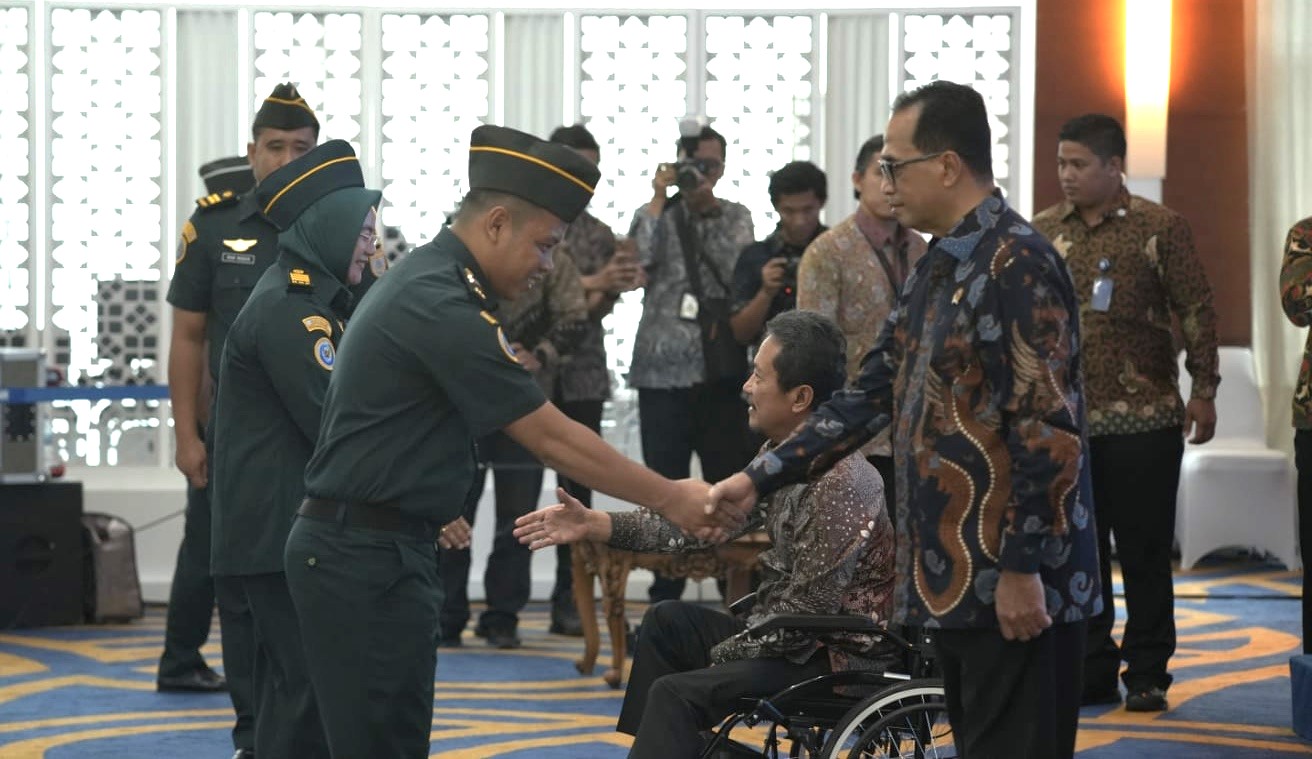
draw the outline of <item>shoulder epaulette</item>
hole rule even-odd
[[[292,268],[288,274],[288,292],[301,291],[313,291],[314,288],[310,274],[303,269],[299,268]]]
[[[239,196],[231,190],[226,190],[220,193],[214,193],[201,197],[196,201],[199,209],[206,210],[212,210],[216,208],[224,207],[235,203],[239,200]]]

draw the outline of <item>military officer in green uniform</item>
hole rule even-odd
[[[428,757],[441,594],[434,541],[440,526],[460,514],[475,470],[472,440],[501,428],[548,466],[589,487],[647,507],[705,535],[715,529],[705,521],[706,483],[670,481],[630,461],[548,402],[506,338],[496,315],[499,299],[519,296],[550,267],[551,252],[570,222],[587,205],[599,175],[596,166],[572,150],[511,129],[482,125],[471,133],[469,191],[447,228],[432,242],[413,251],[380,280],[357,311],[341,343],[325,400],[318,442],[306,472],[306,498],[289,535],[285,557],[288,584],[298,612],[312,682],[334,759]]]
[[[349,143],[333,139],[269,175],[256,191],[262,213],[280,229],[278,260],[265,271],[229,331],[222,358],[213,430],[212,503],[212,566],[215,577],[235,577],[242,585],[256,626],[255,733],[255,756],[307,759],[330,756],[306,670],[299,627],[283,571],[283,550],[296,508],[304,494],[304,470],[317,440],[322,404],[352,296],[349,288],[360,283],[376,250],[378,191],[365,189],[360,165]]]
[[[228,329],[260,276],[276,257],[276,231],[262,215],[252,194],[225,188],[199,199],[195,212],[183,226],[167,300],[173,308],[168,376],[176,440],[176,464],[188,479],[188,499],[183,540],[180,547],[169,600],[164,647],[156,680],[160,691],[212,689],[220,681],[198,652],[207,639],[216,598],[219,604],[225,675],[237,718],[232,732],[237,757],[248,756],[254,745],[251,682],[254,651],[253,625],[239,583],[212,580],[210,566],[210,508],[207,491],[209,454],[203,432],[209,420],[213,382]],[[281,84],[264,101],[254,119],[247,157],[255,183],[312,148],[318,139],[318,120],[292,84]]]

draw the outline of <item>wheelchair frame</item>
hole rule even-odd
[[[840,631],[872,634],[878,644],[890,644],[894,652],[903,654],[907,672],[846,671],[817,676],[760,699],[746,701],[744,708],[728,716],[716,730],[716,735],[701,754],[702,759],[714,759],[723,755],[778,759],[782,739],[791,741],[789,757],[814,757],[818,759],[853,759],[871,757],[913,757],[917,759],[933,759],[941,754],[926,752],[921,744],[924,737],[942,738],[922,735],[921,725],[910,723],[914,714],[932,720],[939,717],[946,726],[946,708],[942,681],[934,677],[933,655],[927,636],[921,634],[914,644],[894,632],[878,627],[871,618],[846,615],[772,615],[746,631],[752,638],[782,629],[820,634]],[[731,731],[739,725],[751,727],[767,722],[771,725],[763,748],[758,752],[729,738]],[[896,726],[913,744],[907,754],[899,748],[894,752],[867,753],[864,745],[890,734]],[[838,696],[834,688],[861,685],[878,687],[874,693],[863,698]],[[857,741],[854,748],[843,748],[850,739]],[[923,728],[932,731],[933,721],[925,721]],[[955,750],[945,756],[956,756]]]

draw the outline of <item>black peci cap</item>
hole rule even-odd
[[[319,130],[319,123],[313,111],[300,94],[294,84],[284,83],[276,86],[272,92],[263,102],[256,115],[252,125],[254,130],[269,128],[284,130],[294,130],[312,126],[317,134]]]
[[[229,191],[237,195],[244,194],[255,185],[254,173],[246,156],[233,156],[212,161],[200,166],[199,173],[208,193],[219,194]]]
[[[600,175],[598,167],[572,149],[562,145],[548,142],[526,133],[500,126],[482,125],[472,131],[469,164],[469,180],[471,190],[491,190],[516,196],[551,212],[565,222],[572,222],[590,202]]]
[[[305,209],[319,199],[336,190],[349,187],[365,187],[362,170],[358,159],[350,144],[342,140],[329,140],[270,174],[254,191],[261,211],[280,231],[286,230]]]

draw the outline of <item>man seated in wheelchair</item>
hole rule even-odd
[[[732,713],[743,697],[761,697],[817,675],[856,669],[883,669],[886,662],[868,634],[845,632],[817,636],[796,631],[778,631],[752,639],[742,632],[772,614],[853,614],[887,620],[892,608],[895,541],[878,472],[858,453],[853,453],[814,482],[783,488],[758,505],[740,532],[765,528],[774,544],[761,555],[761,580],[751,612],[743,619],[679,600],[652,605],[641,623],[630,680],[616,729],[636,736],[630,757],[693,757],[702,751],[704,732]],[[782,441],[845,381],[845,339],[833,321],[812,312],[789,311],[772,318],[743,389],[748,397],[750,426],[767,438],[766,450]],[[617,513],[584,509],[579,502],[558,489],[563,502],[518,519],[517,538],[535,548],[584,540],[602,541],[621,549],[652,552],[689,551],[708,547],[648,510]]]

